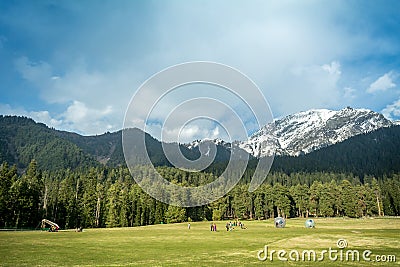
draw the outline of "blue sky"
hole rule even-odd
[[[229,65],[243,72],[259,86],[267,99],[275,118],[313,108],[339,109],[349,106],[374,110],[392,119],[400,119],[400,1],[70,1],[64,1],[0,1],[0,114],[13,114],[29,116],[54,128],[78,132],[86,135],[118,130],[122,128],[125,111],[133,94],[146,79],[166,67],[188,61],[214,61]],[[213,125],[199,132],[193,131],[186,138],[196,138],[218,132]],[[171,100],[172,106],[177,104]]]

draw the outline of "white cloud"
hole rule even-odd
[[[244,128],[254,130],[255,125],[250,123],[253,119],[251,110],[247,107],[245,102],[233,93],[228,90],[217,86],[201,84],[198,83],[179,87],[164,95],[164,88],[155,86],[151,87],[148,86],[137,94],[135,99],[126,115],[127,122],[124,127],[134,127],[143,128],[154,136],[159,138],[163,129],[163,140],[171,141],[188,142],[189,135],[196,139],[211,138],[216,138],[219,133],[221,138],[227,140],[224,128],[225,126],[233,138],[244,139],[248,136],[243,137]],[[147,114],[151,106],[152,108],[150,114]],[[256,131],[261,126],[257,126]],[[217,124],[222,128],[216,127]],[[244,125],[239,123],[243,121]],[[246,97],[245,100],[250,101]]]
[[[179,128],[171,128],[173,129],[165,128],[163,130],[163,134],[162,139],[157,135],[159,131],[160,125],[150,125],[148,131],[150,133],[157,138],[166,142],[170,142],[189,143],[194,140],[213,139],[219,138],[228,141],[232,142],[232,141],[225,131],[220,131],[218,126],[209,121],[203,121],[199,122],[190,123]]]
[[[50,113],[47,111],[32,111],[28,113],[29,116],[35,120],[35,121],[44,123],[47,125],[58,129],[63,126],[63,121],[62,119],[58,119],[51,117]]]
[[[49,77],[51,77],[52,71],[52,67],[48,63],[44,62],[35,62],[29,61],[28,57],[19,57],[13,62],[16,68],[20,73],[22,77],[32,83],[36,86],[40,88],[46,87],[50,85]]]
[[[227,136],[225,135],[221,135],[217,126],[213,129],[212,130],[212,125],[199,124],[192,125],[186,126],[181,130],[179,138],[180,143],[186,143],[190,142],[194,140],[205,139],[214,139],[219,138],[227,140],[229,140]]]
[[[341,96],[349,101],[354,98],[357,86],[345,84],[343,78],[348,71],[339,64],[378,51],[386,51],[399,48],[390,45],[380,38],[372,38],[366,28],[353,28],[359,17],[353,15],[353,9],[345,2],[288,2],[260,1],[231,5],[227,2],[204,1],[198,2],[167,1],[148,7],[151,15],[144,13],[136,18],[133,14],[142,12],[132,0],[122,7],[110,5],[97,5],[69,10],[77,19],[79,28],[69,28],[71,24],[64,25],[65,35],[59,33],[59,25],[44,27],[40,23],[49,21],[39,15],[34,28],[31,22],[21,21],[32,36],[47,37],[47,31],[55,30],[60,39],[48,46],[50,54],[44,59],[39,57],[40,62],[31,62],[28,57],[20,57],[14,62],[22,77],[36,86],[42,99],[65,109],[52,117],[63,122],[63,127],[85,133],[101,133],[109,129],[116,130],[121,128],[125,110],[132,95],[144,80],[165,67],[182,62],[196,60],[207,60],[225,63],[241,70],[258,84],[269,102],[276,117],[311,108],[335,108],[343,104]],[[372,84],[370,91],[385,90],[394,86],[393,77],[389,76]],[[157,119],[169,112],[178,101],[161,104],[155,115]],[[139,114],[131,120],[143,121],[146,114]],[[148,99],[153,102],[154,96],[149,91]],[[87,9],[95,12],[86,13]],[[220,119],[222,114],[215,114]],[[18,16],[10,16],[17,20]]]
[[[355,97],[356,90],[354,88],[350,87],[345,87],[344,90],[343,97],[347,99],[354,99]]]
[[[99,133],[99,129],[102,129],[102,131],[109,130],[115,128],[109,120],[108,115],[112,115],[113,111],[111,106],[104,107],[104,109],[100,109],[90,108],[85,105],[87,104],[77,101],[73,101],[73,102],[62,115],[64,119],[64,124],[69,126],[68,128],[72,130],[78,131],[82,133],[89,134],[93,135]]]
[[[328,72],[329,74],[334,75],[340,76],[341,72],[341,67],[339,62],[338,61],[334,61],[330,63],[332,64],[326,64],[322,65],[322,69]]]
[[[341,91],[338,85],[341,75],[340,63],[336,61],[332,61],[331,63],[319,65],[299,66],[292,69],[282,80],[278,82],[280,89],[272,92],[273,97],[272,102],[272,108],[280,114],[286,115],[292,113],[313,108],[330,107],[334,107],[338,105],[340,99]]]
[[[79,125],[84,128],[82,130],[91,132],[91,133],[95,132],[91,125],[96,125],[98,121],[104,119],[108,115],[112,113],[112,106],[108,106],[103,109],[88,108],[85,103],[80,102],[75,100],[67,109],[63,114],[64,119],[65,118],[66,122],[72,125]]]
[[[0,114],[12,115],[29,117],[30,118],[34,119],[36,122],[40,122],[46,124],[47,126],[59,129],[63,127],[63,120],[61,119],[54,118],[50,115],[49,111],[26,111],[25,109],[21,108],[14,108],[12,107],[8,104],[0,104]]]
[[[127,105],[131,96],[135,90],[135,85],[138,84],[135,73],[127,70],[121,73],[113,72],[104,73],[97,71],[88,71],[84,63],[79,62],[73,68],[68,70],[62,75],[56,74],[52,66],[46,62],[33,62],[25,57],[20,57],[14,63],[16,68],[24,79],[32,83],[39,91],[42,99],[49,103],[63,106],[65,110],[55,115],[56,118],[60,118],[63,122],[57,125],[49,124],[51,120],[47,120],[49,126],[56,126],[60,129],[72,131],[77,131],[84,134],[100,134],[105,132],[118,130],[122,128],[123,116]]]
[[[343,87],[348,86],[343,79],[342,69],[339,62],[343,57],[347,63],[353,57],[361,57],[380,48],[384,41],[371,39],[367,31],[359,30],[356,35],[353,30],[337,23],[339,17],[352,20],[351,16],[347,17],[346,5],[341,2],[329,3],[329,7],[324,3],[310,3],[257,1],[243,5],[212,4],[213,8],[203,4],[178,5],[168,4],[163,15],[160,15],[160,23],[169,19],[169,23],[159,27],[161,34],[159,58],[169,61],[192,59],[216,60],[234,66],[248,75],[260,86],[270,103],[275,115],[280,116],[307,109],[320,107],[335,108],[342,106]],[[239,20],[221,19],[221,10],[231,18],[239,16]],[[173,18],[169,16],[172,9],[177,13]],[[203,21],[204,14],[207,14],[207,20]]]
[[[385,91],[396,86],[395,82],[394,84],[395,75],[392,70],[391,72],[386,73],[380,77],[375,81],[372,83],[371,84],[367,90],[368,93],[373,93],[381,91]]]
[[[64,112],[54,115],[62,122],[55,124],[49,117],[46,121],[61,129],[87,134],[98,134],[107,131],[120,129],[124,112],[130,98],[122,96],[128,92],[132,95],[134,90],[126,90],[127,80],[123,78],[114,80],[110,75],[97,72],[89,72],[81,65],[63,75],[56,75],[50,65],[44,62],[32,63],[26,58],[22,58],[16,61],[16,66],[25,79],[35,84],[41,91],[42,97],[50,103],[66,104]],[[336,105],[340,95],[337,84],[341,76],[341,67],[339,61],[333,61],[329,63],[320,65],[300,66],[291,69],[286,78],[277,82],[282,89],[268,94],[272,96],[274,103],[281,103],[274,109],[284,114],[312,108]],[[237,98],[215,88],[199,88],[195,87],[188,90],[177,90],[162,99],[152,113],[151,119],[155,121],[163,121],[168,113],[185,100],[201,96],[211,96],[215,99],[220,99],[230,107],[234,108],[243,118],[244,125],[251,125],[251,117],[245,114],[250,113]],[[188,137],[203,138],[216,138],[213,132],[215,126],[206,126],[200,124],[194,127],[182,130],[180,137],[188,141]],[[195,105],[183,112],[175,115],[176,122],[169,126],[169,139],[173,140],[172,133],[176,133],[182,126],[177,124],[183,117],[194,116],[204,113],[204,107]],[[234,123],[233,115],[228,115],[226,108],[222,106],[212,107],[213,117],[216,121],[230,124]],[[140,107],[141,103],[136,103],[136,117],[131,120],[143,121],[147,115],[142,112]],[[157,90],[149,89],[144,92],[148,101],[155,101],[158,97]],[[112,90],[113,86],[119,87],[119,83],[124,89],[121,96],[117,90]],[[160,128],[153,125],[153,129],[148,129],[157,137],[156,129],[160,132]],[[258,129],[249,129],[253,131]]]
[[[393,103],[386,106],[381,112],[385,117],[392,120],[400,118],[400,99],[396,100],[398,101],[393,102]]]
[[[217,137],[220,135],[220,131],[218,126],[217,125],[214,129],[213,131],[212,129],[212,136],[216,138]]]
[[[108,106],[101,110],[90,108],[83,103],[78,101],[73,101],[63,113],[52,116],[49,111],[42,110],[40,111],[28,111],[22,108],[14,108],[7,104],[0,104],[0,114],[23,116],[31,118],[38,122],[44,123],[48,126],[61,130],[74,131],[86,135],[93,135],[106,132],[107,131],[111,131],[116,129],[116,127],[113,123],[107,116],[113,113],[112,107]]]
[[[16,69],[20,72],[22,77],[36,86],[40,93],[42,99],[49,103],[64,104],[76,100],[84,102],[91,105],[104,106],[112,103],[125,101],[132,95],[132,90],[129,95],[125,94],[138,82],[136,78],[136,73],[130,70],[126,70],[119,72],[117,68],[114,72],[103,72],[96,70],[89,71],[87,66],[84,60],[79,59],[69,68],[65,69],[63,75],[56,74],[54,69],[48,62],[35,62],[31,61],[26,57],[20,57],[14,61]]]

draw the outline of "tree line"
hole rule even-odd
[[[92,227],[125,227],[174,222],[231,219],[266,219],[278,216],[289,217],[324,217],[343,216],[354,217],[390,215],[395,216],[400,215],[400,174],[380,177],[365,176],[362,180],[352,174],[316,172],[310,173],[292,173],[274,172],[269,174],[263,184],[254,192],[248,192],[248,179],[244,179],[227,194],[213,203],[199,207],[185,208],[165,204],[151,197],[138,186],[126,167],[94,167],[71,170],[47,171],[40,171],[36,161],[32,159],[25,173],[19,174],[16,166],[10,166],[6,163],[0,164],[0,228],[36,228],[43,217],[54,221],[63,228]],[[156,171],[172,183],[188,186],[195,186],[208,183],[218,178],[210,173],[193,173],[170,167],[158,167]],[[138,168],[134,175],[149,176],[154,175],[151,168],[143,166]]]

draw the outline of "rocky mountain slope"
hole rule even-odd
[[[247,141],[241,142],[239,146],[255,157],[259,157],[271,155],[275,152],[276,155],[286,155],[297,156],[302,154],[306,154],[324,147],[341,142],[349,138],[357,135],[374,131],[381,128],[393,126],[395,123],[387,119],[381,114],[365,109],[353,109],[348,107],[338,111],[323,109],[317,109],[296,113],[277,120],[273,123],[266,125],[261,129],[250,137]]]

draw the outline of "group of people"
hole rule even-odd
[[[233,228],[238,226],[242,229],[247,229],[244,225],[243,223],[238,220],[234,221],[232,224],[232,222],[226,223],[226,231],[230,231],[234,230],[235,229]]]
[[[215,223],[211,223],[210,226],[211,231],[215,231],[216,232],[217,231],[217,227]]]
[[[238,226],[242,229],[247,229],[247,227],[245,227],[244,223],[243,223],[238,220],[237,220],[233,222],[226,223],[226,231],[231,231],[235,229],[233,228]],[[210,231],[216,232],[217,231],[217,227],[216,223],[211,223],[210,226]],[[188,228],[190,231],[191,226],[190,222],[189,224],[188,222]]]

